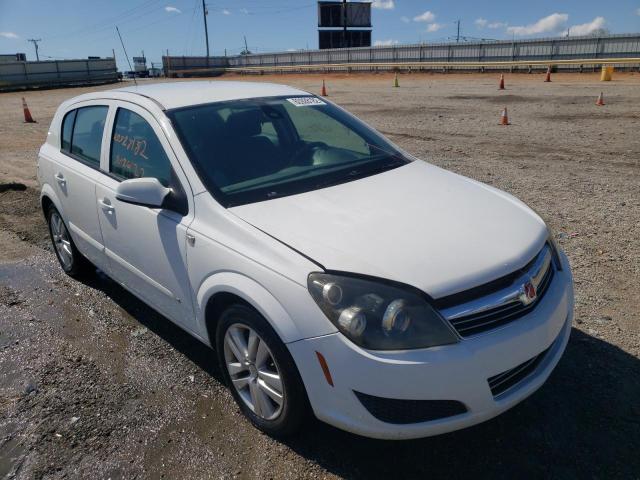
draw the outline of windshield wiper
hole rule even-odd
[[[405,164],[404,162],[393,161],[395,162],[386,162],[385,164],[372,167],[359,169],[351,169],[341,176],[332,178],[317,182],[314,185],[314,189],[324,188],[362,178],[380,173],[397,168]]]

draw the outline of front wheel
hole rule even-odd
[[[224,378],[242,412],[253,424],[266,433],[275,436],[286,436],[298,431],[308,411],[308,402],[303,384],[289,351],[265,319],[249,306],[237,304],[226,309],[219,320],[216,337],[217,352]]]

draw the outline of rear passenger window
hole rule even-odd
[[[78,110],[74,110],[66,114],[63,121],[62,128],[62,144],[61,146],[62,150],[69,152],[71,148],[71,139],[75,117]]]
[[[171,165],[162,145],[148,122],[139,115],[127,109],[119,108],[116,115],[111,143],[110,162],[110,172],[125,179],[145,177],[157,178],[165,186],[169,187],[171,178]]]
[[[79,108],[76,113],[71,142],[70,152],[84,161],[99,168],[101,145],[105,122],[108,110],[108,106],[92,106]],[[63,124],[63,145],[66,127]],[[69,115],[65,119],[66,124],[69,116]]]

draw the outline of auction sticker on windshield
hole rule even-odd
[[[303,106],[322,105],[326,105],[326,103],[316,97],[297,97],[295,98],[287,98],[287,101],[298,107]]]

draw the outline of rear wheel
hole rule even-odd
[[[53,248],[60,265],[67,274],[73,277],[77,277],[89,270],[90,263],[77,249],[61,216],[57,209],[52,204],[48,210],[47,215],[49,230]]]
[[[219,320],[216,337],[217,351],[224,378],[241,410],[258,428],[273,436],[285,436],[296,432],[300,427],[308,411],[308,402],[302,381],[290,353],[266,320],[250,307],[239,304],[226,309]]]

